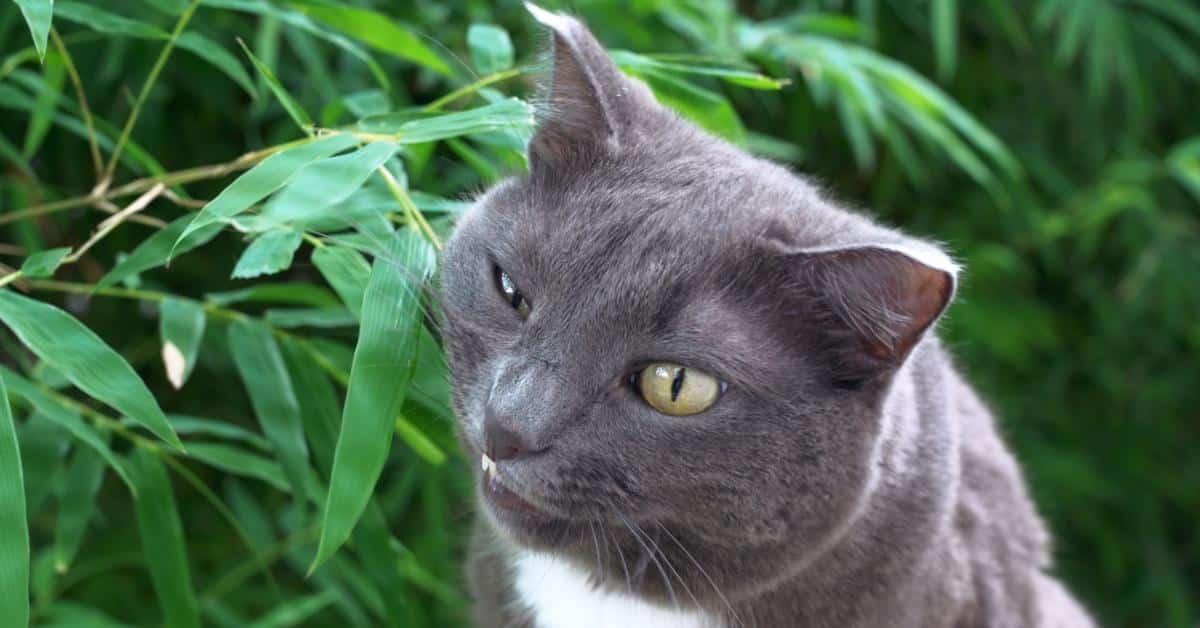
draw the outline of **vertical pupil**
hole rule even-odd
[[[677,371],[671,384],[671,401],[673,402],[677,401],[678,396],[681,390],[686,377],[686,369],[681,367]]]

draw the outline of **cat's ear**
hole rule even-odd
[[[919,240],[899,243],[867,244],[803,250],[793,256],[793,263],[798,263],[805,297],[823,335],[822,346],[831,353],[839,381],[848,385],[867,381],[898,368],[921,339],[933,326],[949,305],[956,291],[959,266],[938,248]]]
[[[581,22],[569,16],[550,12],[526,1],[525,5],[533,17],[549,29],[552,40],[550,79],[542,86],[542,102],[538,125],[529,147],[531,166],[557,165],[577,155],[598,151],[617,152],[623,139],[627,139],[639,109],[655,104],[645,86],[625,77],[611,60],[601,45]]]

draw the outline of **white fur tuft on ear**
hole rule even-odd
[[[559,31],[565,30],[569,28],[570,23],[569,19],[562,15],[551,12],[531,2],[526,1],[523,5],[529,13],[540,23],[554,30]]]

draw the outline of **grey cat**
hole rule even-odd
[[[444,332],[462,448],[477,460],[480,509],[468,569],[479,626],[1027,627],[1093,625],[1085,611],[1046,570],[1050,567],[1048,536],[989,412],[959,374],[932,329],[954,296],[958,267],[937,246],[899,233],[834,204],[810,183],[707,134],[657,104],[645,86],[622,75],[580,21],[530,8],[553,34],[552,79],[546,88],[544,113],[529,146],[530,173],[495,185],[462,217],[445,251],[441,281]]]

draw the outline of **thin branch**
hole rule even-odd
[[[128,217],[128,221],[151,226],[161,229],[168,224],[164,221],[155,217],[139,214],[135,214]],[[100,200],[93,204],[94,207],[110,214],[115,214],[119,212],[120,208],[108,200]]]
[[[75,91],[80,107],[82,116],[87,132],[90,151],[93,160],[96,176],[98,182],[102,179],[104,165],[100,152],[96,133],[89,105],[79,75],[71,57],[62,39],[59,35],[56,28],[52,27],[50,33],[53,42],[63,60],[64,65]]]
[[[96,194],[102,194],[107,191],[120,156],[136,123],[143,105],[172,51],[178,39],[198,7],[201,0],[192,0],[178,20],[168,40],[165,44],[149,74],[131,110],[130,114],[113,150],[103,176],[96,186]]]
[[[114,214],[101,223],[92,237],[62,261],[66,263],[72,263],[76,261],[96,243],[110,233],[126,219],[147,207],[151,202],[161,194],[166,187],[160,183],[139,197],[125,208]]]
[[[22,246],[0,243],[0,255],[22,256],[26,254],[26,250]]]
[[[447,104],[478,91],[483,88],[495,83],[520,75],[524,70],[518,66],[510,69],[485,76],[472,83],[452,91],[426,105],[423,109],[428,112],[439,110]]]
[[[377,171],[385,181],[390,191],[402,207],[406,216],[411,223],[416,224],[438,251],[442,250],[442,244],[422,214],[412,201],[408,194],[384,166],[380,166]]]

